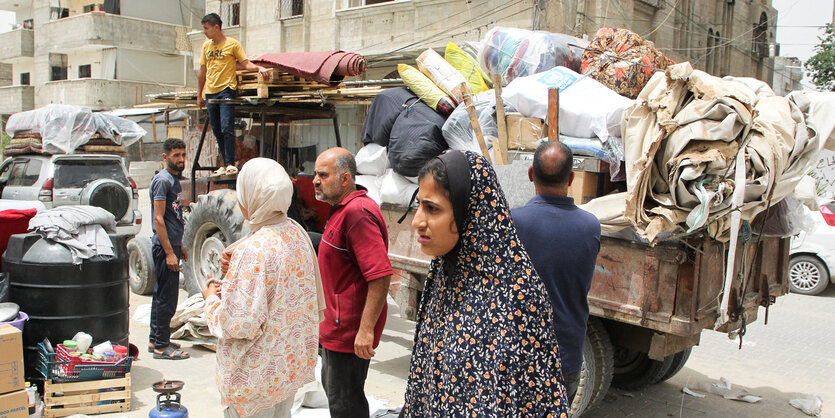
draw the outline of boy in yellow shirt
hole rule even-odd
[[[217,140],[219,151],[225,164],[215,171],[214,176],[238,173],[235,162],[234,105],[225,103],[209,103],[208,99],[234,99],[236,95],[237,83],[236,71],[238,68],[261,72],[265,79],[269,80],[269,73],[267,69],[250,62],[238,40],[225,36],[222,31],[222,21],[217,13],[209,13],[201,21],[204,35],[208,38],[203,44],[200,59],[200,69],[198,75],[198,91],[197,102],[199,107],[206,106],[213,132]]]

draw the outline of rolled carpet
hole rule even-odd
[[[347,76],[356,76],[364,73],[367,65],[365,57],[359,54],[340,51],[323,51],[319,52],[301,52],[269,53],[250,57],[251,62],[270,68],[276,68],[307,80],[324,84],[337,85]]]

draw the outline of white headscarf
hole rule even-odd
[[[287,218],[287,211],[291,203],[293,191],[293,184],[286,171],[278,162],[265,158],[254,158],[245,163],[237,177],[237,198],[239,203],[249,215],[247,219],[250,223],[250,230],[254,233],[263,226],[283,223]]]

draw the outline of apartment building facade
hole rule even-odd
[[[591,39],[600,27],[626,27],[652,41],[675,61],[691,61],[695,66],[718,76],[730,75],[755,77],[771,83],[773,75],[777,12],[771,5],[771,0],[636,0],[618,1],[596,0],[241,0],[205,0],[205,11],[221,13],[228,34],[239,39],[249,54],[289,51],[342,50],[362,53],[370,59],[369,79],[381,76],[393,70],[397,62],[406,61],[427,48],[441,48],[449,41],[479,41],[492,26],[508,26],[564,33]],[[189,35],[197,54],[204,37],[196,32]]]
[[[15,12],[17,25],[14,30],[0,34],[0,62],[11,66],[11,82],[0,88],[0,116],[56,103],[86,106],[96,110],[107,110],[144,103],[147,94],[196,88],[196,76],[192,68],[193,57],[187,33],[199,27],[204,10],[204,0],[0,0],[0,10]]]

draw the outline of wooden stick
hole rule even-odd
[[[548,140],[552,142],[555,141],[559,141],[559,88],[549,88],[548,105]]]
[[[508,133],[502,97],[501,98],[502,92],[501,75],[497,74],[492,75],[493,80],[496,100],[496,111],[498,131],[498,137],[496,141],[493,145],[494,154],[496,158],[496,164],[499,165],[509,164],[508,149]]]
[[[471,98],[471,94],[467,82],[461,83],[460,88],[463,94],[464,101],[474,133],[479,144],[482,153],[487,160],[492,164],[488,149],[479,124],[477,119],[477,115]]]

